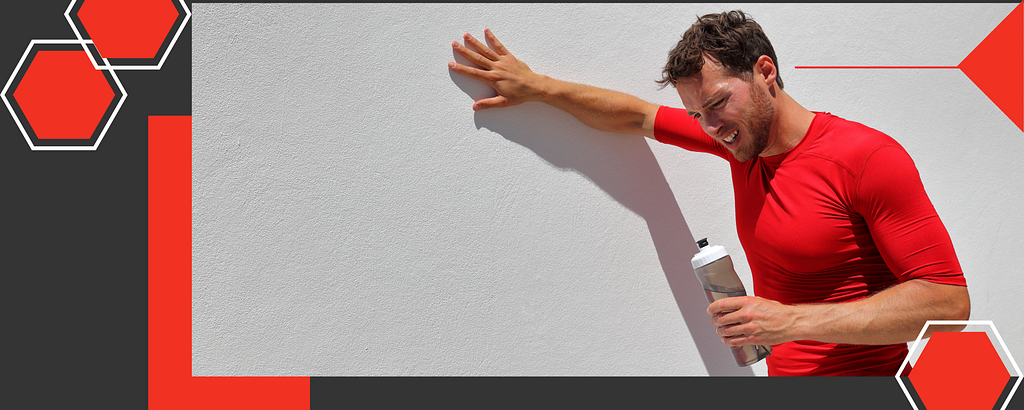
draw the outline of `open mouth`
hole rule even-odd
[[[735,130],[734,132],[722,140],[725,142],[728,143],[732,143],[738,135],[738,130]]]

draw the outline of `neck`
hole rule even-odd
[[[797,145],[804,137],[816,114],[803,107],[789,96],[786,92],[776,89],[777,95],[775,109],[776,115],[771,128],[772,143],[762,152],[761,156],[769,156],[778,155],[788,151]]]

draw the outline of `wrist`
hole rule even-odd
[[[536,74],[535,87],[535,91],[532,99],[543,102],[548,102],[564,92],[561,82],[545,75],[540,74]]]
[[[800,340],[818,340],[822,337],[816,333],[821,329],[820,321],[827,312],[827,305],[791,305],[792,311],[792,316],[789,334],[787,338],[789,341]]]

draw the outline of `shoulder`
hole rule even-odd
[[[871,158],[879,151],[906,157],[909,161],[909,156],[904,148],[892,137],[882,132],[858,122],[847,120],[826,112],[818,114],[821,123],[817,125],[817,138],[808,148],[806,154],[828,160],[841,165],[855,175],[859,176]]]

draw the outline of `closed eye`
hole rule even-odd
[[[717,100],[712,104],[705,109],[716,110],[723,108],[726,104],[731,95],[731,94],[725,96],[718,100]],[[702,115],[698,112],[689,112],[688,110],[688,115],[695,119],[699,119]]]

